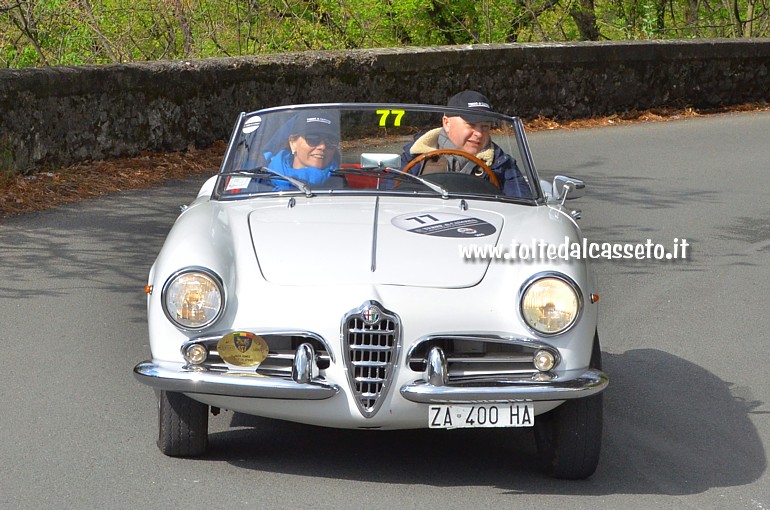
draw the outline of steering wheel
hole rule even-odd
[[[463,157],[474,163],[485,172],[491,182],[499,189],[500,185],[499,181],[496,175],[484,161],[473,155],[464,151],[455,149],[437,149],[419,155],[404,166],[401,170],[403,172],[408,172],[414,167],[426,159],[440,155],[454,155]]]

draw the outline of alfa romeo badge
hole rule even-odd
[[[362,309],[361,315],[363,319],[366,324],[372,324],[377,323],[380,319],[381,313],[378,307],[371,305],[367,305]]]

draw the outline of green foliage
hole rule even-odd
[[[767,0],[0,0],[0,67],[95,64],[144,60],[177,59],[259,54],[293,51],[484,43],[581,40],[595,24],[593,33],[606,40],[714,37],[770,37],[770,17]]]

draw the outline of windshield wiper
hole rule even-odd
[[[419,182],[442,195],[442,198],[449,198],[449,191],[446,189],[419,176],[390,167],[385,170],[388,172],[393,172],[403,176],[407,176]]]
[[[293,185],[306,195],[306,197],[312,197],[313,193],[309,186],[304,182],[295,178],[287,176],[277,171],[266,167],[263,166],[252,169],[245,169],[233,172],[226,172],[221,175],[238,175],[256,177],[263,175],[273,175],[284,179]]]

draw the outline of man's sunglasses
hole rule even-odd
[[[325,135],[306,135],[302,138],[304,138],[307,144],[312,147],[315,147],[323,143],[328,147],[337,147],[339,144],[339,140]]]

